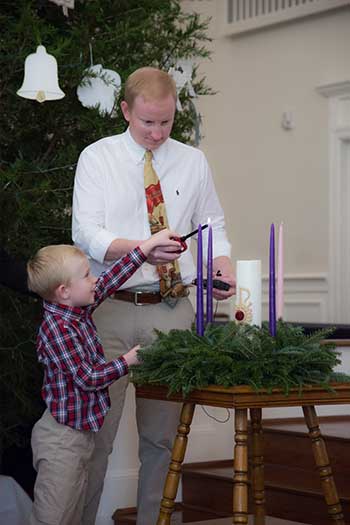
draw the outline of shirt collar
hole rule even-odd
[[[132,136],[128,127],[124,134],[125,144],[129,152],[134,160],[136,164],[143,164],[146,149],[142,146],[137,143]],[[169,139],[164,143],[160,147],[153,151],[153,159],[156,165],[161,165],[167,154],[168,148]]]
[[[68,320],[80,320],[85,313],[85,307],[73,307],[58,303],[54,303],[49,301],[44,300],[43,303],[44,310],[56,315],[59,315]]]

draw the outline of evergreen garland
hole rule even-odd
[[[129,74],[139,67],[152,65],[167,70],[180,58],[200,60],[209,56],[207,31],[208,21],[201,20],[198,14],[182,13],[180,0],[77,0],[68,17],[63,16],[62,8],[47,0],[2,0],[0,11],[0,150],[0,243],[11,253],[25,259],[47,244],[71,243],[71,204],[75,168],[80,152],[89,144],[103,137],[123,132],[126,124],[118,108],[115,117],[100,114],[98,109],[87,109],[79,102],[76,91],[84,76],[84,70],[90,66],[90,44],[94,63],[118,72],[124,84]],[[40,301],[22,297],[0,286],[0,448],[22,435],[21,426],[25,424],[31,425],[42,409],[40,402],[41,370],[37,364],[35,341],[38,321],[41,315]],[[19,97],[16,93],[23,83],[24,60],[41,43],[57,59],[59,83],[66,96],[60,100],[40,103]],[[184,88],[180,94],[183,111],[177,113],[171,137],[188,143],[191,142],[197,116],[188,93]],[[197,95],[212,93],[195,70],[192,82]],[[123,96],[123,89],[115,103],[117,109]]]
[[[157,339],[149,346],[139,350],[138,354],[141,364],[132,367],[132,381],[137,384],[160,384],[168,386],[169,394],[181,392],[185,398],[192,390],[203,388],[209,385],[219,385],[224,387],[248,385],[257,390],[262,388],[271,391],[274,387],[282,388],[286,395],[293,386],[301,389],[306,385],[322,385],[328,389],[331,382],[350,382],[350,377],[343,374],[334,373],[333,368],[340,363],[334,344],[322,342],[333,330],[322,330],[310,335],[305,335],[302,328],[293,326],[280,320],[277,325],[277,334],[275,338],[270,336],[267,323],[263,323],[262,328],[230,322],[223,325],[208,325],[202,338],[196,334],[194,327],[190,330],[171,330],[168,334],[157,331]]]

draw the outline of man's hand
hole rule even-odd
[[[147,258],[147,262],[152,265],[165,264],[173,261],[179,258],[180,255],[179,250],[179,246],[175,247],[171,246],[167,248],[165,247],[157,247],[153,249],[150,253]]]
[[[217,279],[229,284],[230,285],[230,289],[226,291],[213,288],[213,297],[218,300],[222,300],[226,299],[230,297],[236,293],[236,282],[233,276],[228,275],[224,275],[220,276],[214,275],[213,278]]]
[[[139,245],[147,258],[147,262],[153,265],[168,263],[178,258],[184,249],[184,247],[179,239],[179,234],[175,232],[164,229],[145,240],[138,240],[116,239],[110,244],[105,256],[105,262],[108,262],[117,259],[121,257],[138,246]]]
[[[182,247],[178,233],[165,229],[153,235],[148,239],[139,245],[147,257],[147,262],[154,265],[167,263],[176,259],[181,255]]]
[[[226,299],[230,297],[236,293],[236,281],[234,275],[232,263],[229,257],[221,256],[214,259],[213,264],[213,278],[220,280],[229,284],[230,285],[230,289],[226,291],[213,288],[213,297],[218,300],[222,300]]]

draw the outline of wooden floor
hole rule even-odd
[[[192,524],[186,524],[189,525],[212,525],[232,525],[232,518],[216,518],[215,520],[195,522],[192,522]],[[306,525],[300,523],[289,521],[283,520],[276,518],[270,517],[266,517],[266,525]],[[253,519],[251,516],[248,523],[249,525],[253,525]]]
[[[173,517],[176,517],[176,523],[179,525],[182,523],[184,525],[232,525],[232,517],[220,518],[216,517],[207,519],[203,521],[182,521],[182,512],[175,512]],[[308,525],[308,524],[271,517],[267,516],[266,519],[266,525]],[[123,518],[121,517],[117,518],[116,524],[121,525],[126,525],[136,523],[136,513]],[[254,521],[252,516],[249,516],[249,520],[248,525],[253,525]]]
[[[277,488],[296,493],[311,493],[317,495],[323,500],[323,493],[318,473],[315,469],[311,471],[297,467],[293,467],[289,465],[270,464],[266,464],[264,469],[265,473],[265,488]],[[233,476],[234,471],[232,464],[232,460],[224,460],[213,462],[213,465],[207,464],[192,464],[184,469],[185,487],[187,491],[187,480],[190,474],[192,478],[197,479],[197,486],[194,481],[193,490],[199,489],[201,481],[203,485],[203,494],[205,494],[205,488],[210,487],[210,490],[214,490],[214,483],[226,482],[232,485],[229,487],[230,493],[226,495],[230,501],[232,498]],[[348,500],[350,500],[350,483],[348,474],[336,474],[337,486],[339,493]],[[209,486],[209,481],[213,480],[213,485]],[[231,500],[228,507],[231,510]],[[200,496],[204,499],[204,495]]]
[[[323,437],[337,438],[340,440],[350,440],[350,431],[349,426],[350,420],[348,415],[344,416],[329,416],[319,417],[320,426],[321,428]],[[263,425],[271,431],[276,430],[274,431],[280,433],[284,432],[300,434],[307,431],[307,427],[300,418],[290,418],[286,419],[264,420]]]

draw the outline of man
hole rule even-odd
[[[235,285],[230,257],[230,247],[225,231],[223,212],[216,194],[208,165],[203,152],[169,138],[174,120],[177,96],[175,83],[167,73],[154,68],[141,68],[129,76],[125,88],[125,99],[120,105],[129,127],[125,133],[100,140],[85,149],[78,160],[73,201],[73,241],[92,258],[92,271],[98,274],[112,262],[137,246],[141,240],[167,226],[184,235],[210,218],[213,226],[214,248],[213,271],[222,274],[220,278],[230,284],[229,291],[214,291],[216,299],[225,299],[233,294]],[[158,248],[152,251],[144,265],[113,298],[99,307],[95,314],[95,321],[102,339],[108,361],[136,344],[147,345],[155,338],[154,330],[188,329],[195,318],[186,287],[195,275],[195,266],[189,249],[179,257],[178,252]],[[178,422],[179,405],[171,403],[137,399],[136,404],[138,429],[140,438],[139,453],[141,464],[139,478],[137,506],[138,510],[137,525],[150,525],[156,523],[173,440]],[[121,415],[127,383],[123,378],[110,388],[112,407],[97,438],[84,515],[84,525],[94,525],[108,460]]]

